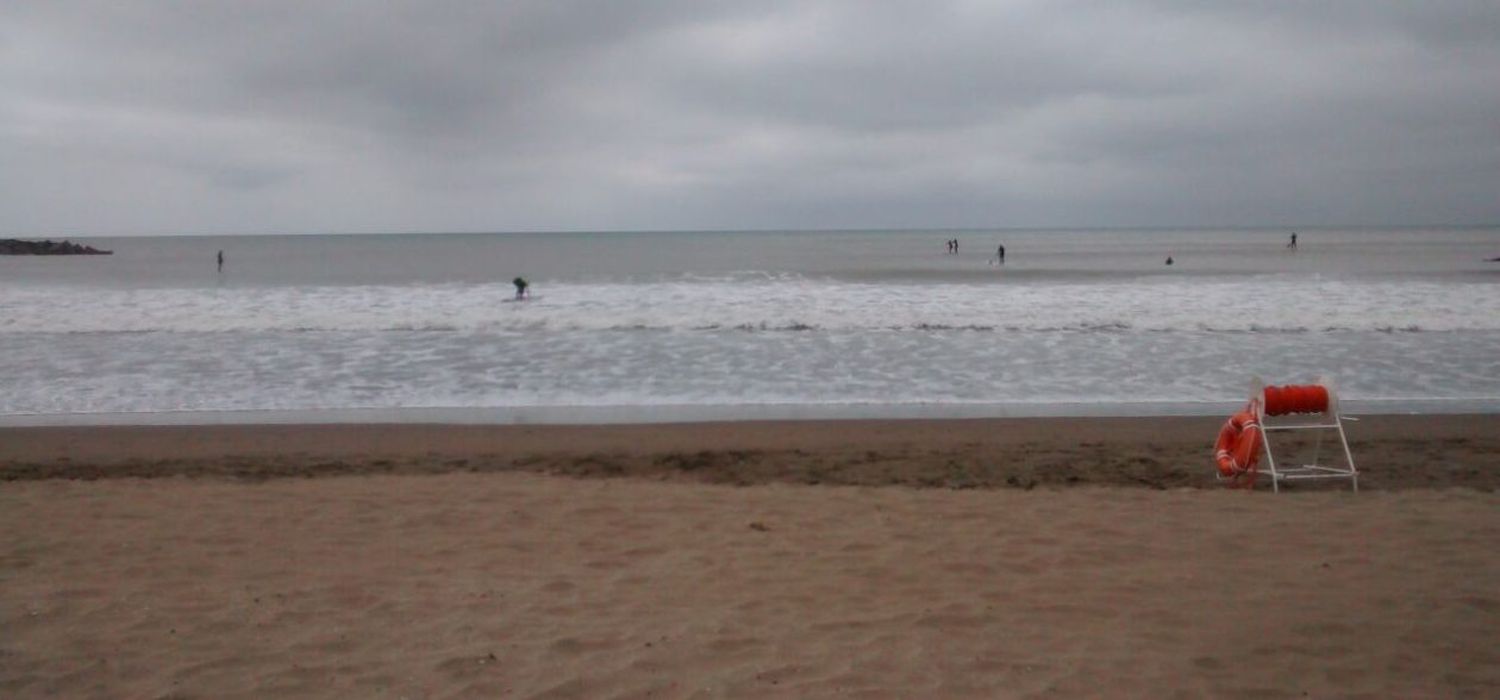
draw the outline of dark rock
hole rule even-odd
[[[112,251],[100,250],[93,247],[66,241],[56,242],[51,240],[37,241],[30,241],[15,239],[0,239],[0,255],[110,255]]]

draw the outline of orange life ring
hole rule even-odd
[[[1215,444],[1215,457],[1220,475],[1226,478],[1230,478],[1249,472],[1253,472],[1260,456],[1261,442],[1261,429],[1253,412],[1246,410],[1235,414],[1222,427]]]

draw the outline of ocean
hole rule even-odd
[[[1252,376],[1277,384],[1331,378],[1349,411],[1430,412],[1500,411],[1500,262],[1500,228],[1299,230],[1297,250],[1286,248],[1290,230],[983,230],[656,232],[149,237],[76,239],[116,253],[98,257],[0,257],[0,423],[286,421],[597,422],[760,418],[1218,414],[1244,402]],[[515,302],[511,279],[529,279],[533,298]]]

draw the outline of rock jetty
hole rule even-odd
[[[15,239],[0,239],[0,255],[110,255],[112,251],[97,249],[93,247],[70,242],[66,240],[60,241],[45,240],[41,241],[30,241]]]

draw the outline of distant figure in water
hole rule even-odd
[[[1293,233],[1291,233],[1289,242],[1286,247],[1292,250],[1297,250],[1297,235],[1294,231]]]
[[[1166,259],[1165,261],[1165,265],[1170,266],[1174,264],[1174,262],[1173,257],[1169,255]]]
[[[516,288],[516,298],[518,301],[527,297],[529,284],[523,277],[517,277],[512,281]]]
[[[217,267],[219,272],[222,272],[224,264],[224,255],[221,249],[217,254]]]
[[[998,263],[1002,265],[1005,263],[1005,246],[1002,244],[997,247],[997,255]]]

